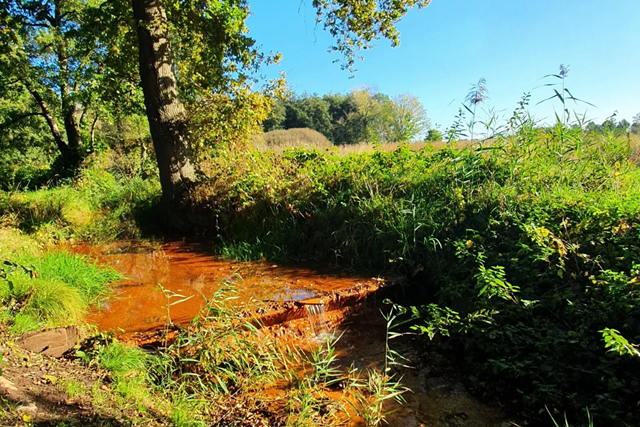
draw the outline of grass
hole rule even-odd
[[[545,421],[545,405],[576,419],[587,406],[594,419],[612,426],[637,425],[640,419],[635,408],[640,381],[640,365],[631,355],[607,352],[601,331],[615,331],[631,347],[640,341],[640,302],[638,298],[640,206],[639,136],[589,132],[579,123],[560,123],[542,128],[526,112],[526,96],[503,127],[503,133],[488,141],[417,144],[362,145],[333,148],[323,143],[301,143],[297,136],[273,149],[220,151],[203,166],[209,178],[191,190],[182,207],[198,231],[210,235],[216,250],[230,258],[328,261],[346,268],[405,273],[421,266],[424,273],[407,292],[405,316],[413,317],[413,327],[456,359],[470,389],[485,398],[498,399],[518,416],[533,423]],[[177,422],[187,424],[187,413],[197,423],[210,417],[262,408],[250,393],[277,379],[290,385],[288,424],[314,424],[323,418],[325,387],[347,382],[349,375],[333,366],[329,347],[310,354],[311,377],[288,368],[304,359],[261,335],[249,320],[228,309],[217,295],[191,328],[155,359],[143,353],[131,357],[146,359],[144,368],[128,369],[130,351],[116,346],[102,354],[114,379],[109,380],[124,403],[147,406],[150,395],[173,402],[167,410]],[[66,186],[25,193],[14,191],[0,193],[0,222],[15,225],[43,242],[71,238],[96,241],[141,236],[140,220],[160,195],[157,182],[97,160]],[[101,295],[99,272],[86,272],[88,282],[75,274],[83,260],[58,259],[48,268],[39,245],[14,230],[0,229],[14,247],[0,245],[0,255],[16,264],[6,265],[7,280],[0,282],[4,320],[20,331],[59,322],[61,312],[77,313]],[[393,380],[386,372],[369,374],[360,405],[371,423],[379,422],[385,410],[377,403],[395,395]],[[229,398],[240,410],[224,406]]]
[[[306,128],[294,128],[286,130],[276,130],[268,132],[252,137],[250,145],[260,151],[265,151],[269,150],[277,152],[281,152],[288,148],[325,149],[331,149],[334,144],[322,134],[312,129]]]
[[[2,312],[2,321],[10,325],[12,334],[20,334],[42,328],[83,324],[85,312],[89,305],[97,302],[107,291],[107,284],[122,277],[115,271],[99,267],[84,257],[60,251],[54,252],[46,252],[40,248],[36,241],[15,230],[2,229],[0,233],[5,237],[0,243],[0,253],[3,264],[0,268],[0,308]]]
[[[194,190],[184,207],[198,215],[200,224],[210,224],[219,253],[244,259],[297,260],[309,259],[324,260],[350,269],[367,268],[405,274],[421,264],[426,272],[404,303],[413,307],[417,331],[442,341],[458,358],[469,387],[481,395],[496,397],[521,417],[542,422],[545,404],[575,416],[587,406],[595,418],[610,425],[636,424],[633,391],[639,387],[640,367],[634,358],[607,353],[600,331],[613,328],[632,343],[640,342],[640,303],[635,287],[638,275],[640,212],[640,171],[637,167],[637,136],[589,132],[577,124],[540,127],[527,115],[525,98],[506,125],[506,132],[490,141],[467,145],[455,143],[434,149],[400,145],[391,152],[378,145],[353,154],[318,150],[290,149],[281,153],[265,152],[226,153],[214,158],[208,166],[211,178]]]
[[[338,366],[332,341],[308,353],[284,345],[266,331],[255,327],[255,321],[228,303],[235,297],[232,289],[226,289],[212,295],[208,305],[188,328],[180,330],[177,340],[167,347],[154,352],[146,352],[119,342],[106,335],[93,341],[80,355],[90,365],[94,365],[100,369],[102,379],[92,386],[93,405],[98,411],[115,402],[119,408],[129,413],[133,410],[139,414],[140,422],[145,423],[160,416],[179,426],[227,425],[251,419],[261,419],[263,424],[288,426],[319,425],[341,425],[348,417],[344,402],[328,398],[328,392],[339,390],[360,408],[356,395],[361,396],[363,383],[355,387],[349,371]],[[71,397],[87,391],[81,382],[66,379],[58,381],[57,386]],[[273,402],[282,402],[282,406],[273,407]],[[384,414],[379,414],[379,422],[384,418]],[[265,388],[272,392],[265,395]]]
[[[126,238],[139,238],[149,226],[156,224],[149,212],[160,198],[160,184],[154,179],[146,179],[143,175],[122,176],[118,165],[113,165],[110,157],[106,154],[95,158],[82,169],[70,185],[66,185],[27,192],[9,191],[0,191],[0,225],[17,228],[35,236],[39,241],[53,243],[60,240],[75,239],[96,242],[104,242]]]

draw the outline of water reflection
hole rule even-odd
[[[251,304],[256,302],[273,301],[279,302],[296,301],[317,297],[321,292],[328,292],[352,287],[359,283],[368,282],[368,278],[321,273],[314,269],[275,265],[264,262],[234,263],[208,255],[200,244],[179,242],[151,245],[143,245],[132,242],[119,242],[103,246],[78,245],[67,249],[89,255],[100,263],[111,266],[128,278],[114,284],[114,295],[89,317],[89,321],[98,325],[99,329],[117,332],[143,332],[157,329],[163,326],[167,320],[166,308],[167,298],[160,289],[159,284],[170,293],[191,297],[189,300],[171,307],[171,322],[179,324],[187,324],[206,303],[206,299],[223,286],[230,284],[238,289],[237,304]]]

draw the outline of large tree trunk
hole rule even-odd
[[[72,152],[79,157],[80,151],[83,145],[81,137],[77,114],[77,107],[74,105],[67,105],[66,108],[63,104],[64,114],[64,124],[67,137],[68,145]]]
[[[168,36],[167,19],[162,0],[132,0],[134,18],[136,23],[139,46],[139,65],[141,80],[149,126],[158,163],[164,202],[172,203],[179,199],[183,190],[196,180],[195,169],[191,159],[192,153],[186,139],[185,128],[185,109],[178,97],[177,81],[174,72],[174,60]]]

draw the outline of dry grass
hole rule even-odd
[[[322,134],[314,130],[307,128],[294,128],[292,129],[271,131],[260,135],[256,135],[251,138],[250,144],[259,151],[263,151],[272,150],[278,152],[284,151],[287,148],[328,149],[333,148],[334,144]]]
[[[631,150],[631,154],[629,158],[630,162],[631,162],[637,166],[640,166],[640,134],[628,134],[628,145]]]
[[[381,144],[377,146],[369,142],[362,142],[362,143],[351,145],[342,145],[336,147],[338,154],[342,155],[357,154],[371,152],[378,150],[388,152],[392,152],[398,149],[398,147],[406,143],[397,143],[399,142]],[[447,142],[439,141],[437,142],[424,142],[408,143],[409,148],[416,151],[423,149],[436,151],[441,150],[447,146]],[[456,145],[460,148],[465,148],[478,142],[475,141],[459,141]]]
[[[286,130],[277,130],[258,135],[254,135],[251,139],[250,144],[259,151],[266,151],[271,150],[277,152],[281,152],[288,148],[299,148],[329,150],[334,150],[340,155],[344,156],[352,154],[358,154],[372,152],[379,150],[387,152],[392,152],[398,149],[398,147],[405,143],[395,142],[382,144],[377,146],[370,142],[363,142],[351,145],[342,145],[336,146],[322,134],[314,130],[307,128],[294,128]],[[413,150],[427,149],[436,151],[441,150],[447,146],[447,143],[442,141],[434,142],[424,142],[408,143],[408,146]],[[456,143],[458,148],[465,148],[478,143],[478,141],[463,140]]]

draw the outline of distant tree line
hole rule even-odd
[[[606,132],[617,134],[622,134],[628,132],[636,134],[640,134],[640,112],[633,117],[631,124],[627,119],[617,120],[617,114],[614,113],[611,117],[607,118],[602,124],[597,124],[591,121],[585,126],[588,131],[601,133]]]
[[[430,125],[425,109],[416,97],[410,94],[405,94],[393,97],[364,88],[353,90],[347,94],[305,95],[299,96],[292,94],[288,98],[275,100],[270,116],[263,123],[264,131],[298,128],[311,128],[323,134],[336,145],[356,144],[363,141],[384,143],[423,140]]]

